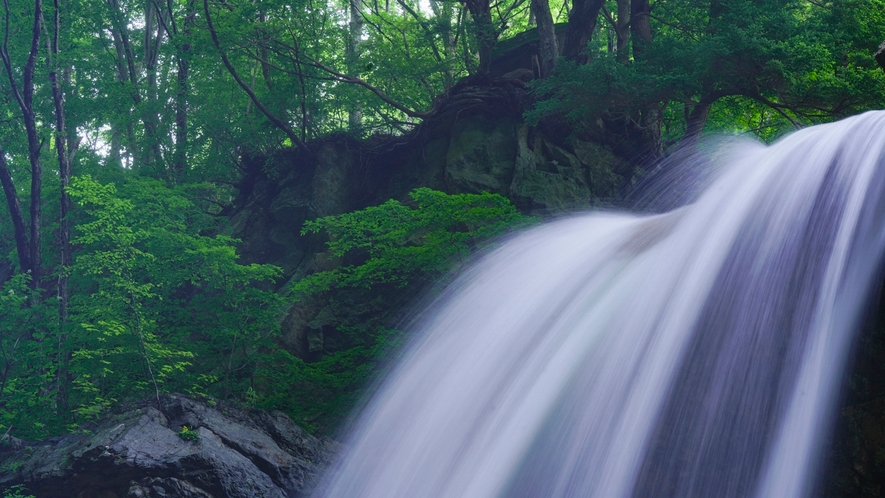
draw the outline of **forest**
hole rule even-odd
[[[341,135],[362,143],[408,137],[443,108],[448,97],[466,86],[483,88],[503,79],[523,81],[529,101],[523,117],[530,125],[566,130],[563,138],[629,142],[635,160],[649,164],[712,134],[747,135],[769,143],[792,130],[885,106],[885,73],[874,55],[885,37],[885,0],[260,0],[3,0],[0,48],[0,178],[4,199],[0,213],[0,432],[31,440],[74,431],[124,402],[174,392],[281,410],[312,431],[332,433],[358,399],[389,352],[406,339],[393,323],[341,324],[349,343],[332,354],[307,357],[284,347],[280,335],[281,309],[310,296],[329,292],[394,293],[406,300],[431,287],[502,234],[538,220],[497,193],[414,189],[409,196],[355,211],[320,217],[295,228],[310,237],[320,237],[335,264],[310,274],[292,275],[264,260],[243,258],[227,222],[246,184],[247,162],[289,150],[302,164],[312,161],[320,140]],[[507,56],[527,53],[528,62],[507,65]]]

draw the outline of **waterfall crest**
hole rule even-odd
[[[885,112],[875,112],[796,132],[772,146],[740,145],[717,155],[715,177],[693,203],[663,214],[590,213],[556,221],[516,236],[462,275],[413,332],[418,337],[371,401],[346,444],[348,450],[315,496],[335,497],[601,497],[799,497],[808,496],[832,420],[844,370],[870,289],[877,284],[885,241]]]

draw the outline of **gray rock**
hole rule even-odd
[[[162,412],[147,402],[101,421],[91,431],[68,435],[62,438],[33,444],[5,445],[0,450],[0,489],[23,483],[29,492],[42,498],[81,496],[128,497],[269,497],[267,498],[308,496],[323,466],[327,464],[335,450],[335,443],[310,436],[280,412],[246,411],[227,406],[215,408],[182,396],[166,395],[161,398]],[[193,440],[185,440],[178,435],[184,425],[199,436]]]
[[[212,498],[212,496],[203,490],[185,481],[173,477],[167,478],[158,478],[152,477],[143,479],[137,482],[133,482],[128,491],[127,498],[169,498],[173,497],[184,498]]]

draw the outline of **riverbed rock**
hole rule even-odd
[[[162,395],[158,407],[156,400],[149,400],[104,419],[87,430],[38,443],[0,444],[0,490],[22,483],[29,493],[41,498],[98,497],[108,498],[137,497],[153,498],[168,497],[205,498],[214,497],[275,498],[308,496],[323,466],[327,464],[336,448],[333,441],[312,437],[281,413],[239,409],[225,404],[216,406],[179,395]],[[189,439],[180,436],[181,431],[193,434]]]

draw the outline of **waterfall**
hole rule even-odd
[[[609,212],[582,214],[554,221],[511,238],[461,276],[413,329],[415,339],[365,409],[346,444],[344,454],[315,496],[351,498],[514,497],[801,497],[810,494],[831,429],[845,369],[870,291],[878,284],[885,237],[885,112],[875,112],[796,132],[773,145],[741,144],[706,154],[714,168],[705,188],[692,203],[662,214],[644,215]]]

